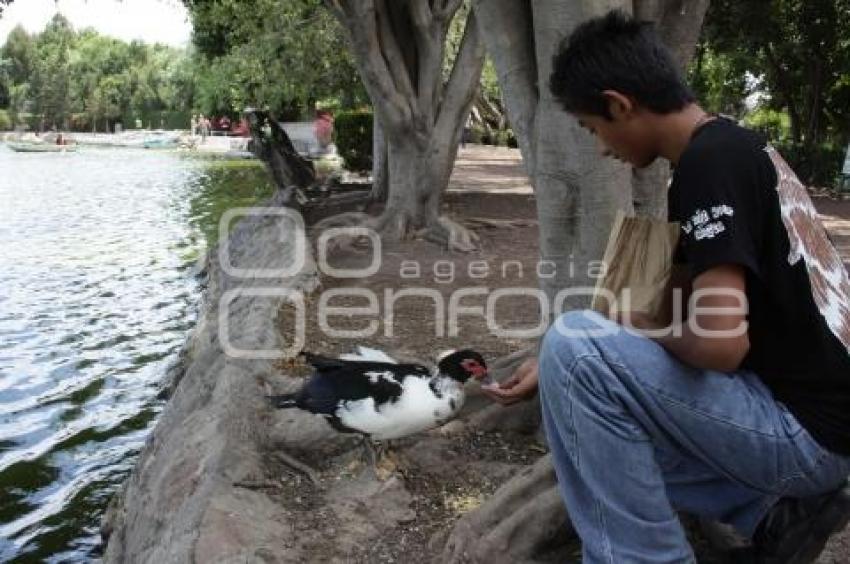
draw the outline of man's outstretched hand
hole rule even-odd
[[[536,394],[538,386],[538,361],[536,356],[525,360],[508,379],[500,383],[489,384],[481,387],[482,391],[493,400],[504,405],[509,405],[532,398]]]

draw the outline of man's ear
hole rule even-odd
[[[630,118],[636,109],[632,99],[615,90],[604,90],[602,93],[606,100],[611,118],[615,121],[621,121]]]

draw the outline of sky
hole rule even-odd
[[[190,42],[191,28],[186,10],[179,0],[14,0],[12,4],[4,9],[0,21],[0,45],[4,44],[9,33],[19,23],[29,32],[39,32],[58,10],[71,22],[75,29],[93,27],[100,33],[124,40],[140,39],[148,43],[164,43],[175,46],[185,46]]]

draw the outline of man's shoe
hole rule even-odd
[[[810,564],[819,556],[831,535],[844,529],[850,519],[850,484],[845,483],[841,488],[826,494],[804,498],[783,498],[771,509],[759,525],[753,537],[753,545],[756,562],[766,564]]]

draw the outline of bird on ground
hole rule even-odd
[[[471,379],[486,383],[490,381],[485,360],[480,353],[468,349],[447,351],[438,357],[436,367],[432,370],[420,364],[401,363],[377,349],[358,347],[356,353],[341,355],[335,358],[305,352],[301,353],[315,371],[301,389],[294,393],[268,397],[277,408],[297,408],[325,417],[332,427],[341,433],[358,433],[362,435],[372,465],[376,468],[376,457],[369,440],[379,441],[400,438],[440,426],[456,415],[463,405],[465,398],[464,385]]]

